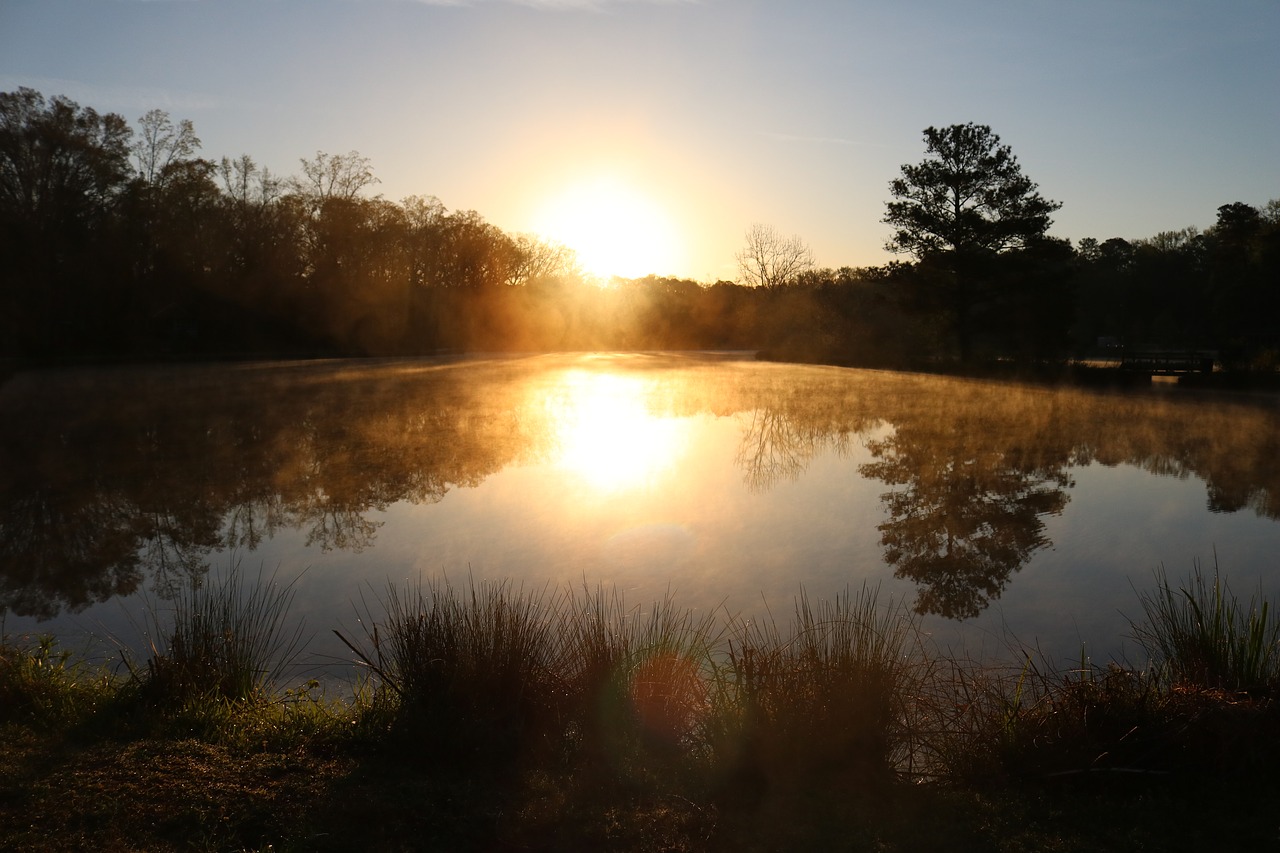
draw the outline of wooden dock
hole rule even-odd
[[[1154,375],[1176,376],[1197,373],[1213,373],[1217,353],[1206,351],[1169,351],[1147,350],[1145,351],[1127,351],[1121,355],[1119,368],[1124,371]]]

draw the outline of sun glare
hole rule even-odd
[[[604,493],[642,487],[673,466],[685,440],[684,427],[675,419],[654,417],[645,407],[642,383],[637,379],[613,375],[576,372],[568,376],[564,384],[549,402],[558,431],[558,455],[554,464]]]
[[[616,179],[600,178],[571,186],[550,200],[538,215],[537,229],[543,236],[561,243],[575,251],[585,272],[603,278],[614,276],[633,278],[649,274],[672,275],[682,268],[682,247],[675,228],[668,214],[647,195]]]

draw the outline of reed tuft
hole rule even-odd
[[[659,768],[670,771],[673,759],[692,759],[694,763],[706,757],[706,736],[711,710],[713,661],[722,632],[713,614],[698,615],[693,611],[678,608],[669,595],[647,607],[628,607],[620,593],[584,587],[580,593],[568,595],[558,632],[563,640],[564,730],[572,756],[598,771],[645,772]]]
[[[916,618],[897,602],[880,605],[878,589],[864,586],[855,593],[847,589],[833,600],[812,601],[802,589],[787,634],[780,632],[775,621],[733,623],[723,686],[730,698],[720,704],[731,716],[722,733],[721,748],[733,769],[734,785],[768,785],[804,780],[829,784],[836,778],[858,783],[887,779],[912,748],[905,724],[926,665],[918,654]]]
[[[221,579],[206,585],[192,584],[180,593],[174,603],[172,627],[162,635],[168,639],[163,648],[154,646],[144,675],[139,676],[145,693],[158,703],[181,706],[196,702],[244,702],[267,697],[276,681],[303,650],[302,625],[288,627],[288,611],[294,595],[292,584],[279,586],[273,577],[260,576],[252,583],[243,580],[237,564]]]
[[[391,586],[383,605],[386,611],[385,625],[372,627],[360,643],[341,638],[380,679],[379,689],[394,695],[393,725],[417,751],[436,759],[509,759],[536,738],[541,721],[553,713],[557,696],[560,646],[553,631],[561,598],[546,591],[529,593],[506,582],[471,582],[465,590],[457,590],[445,579],[403,591]]]
[[[1146,619],[1131,623],[1134,636],[1172,687],[1219,690],[1248,694],[1256,698],[1273,696],[1280,685],[1280,620],[1275,619],[1260,592],[1242,604],[1219,573],[1216,563],[1211,575],[1206,575],[1197,561],[1189,579],[1174,589],[1161,566],[1155,573],[1155,591],[1138,594]]]

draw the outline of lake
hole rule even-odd
[[[500,578],[536,590],[548,584],[613,588],[641,608],[669,593],[680,607],[786,620],[799,589],[818,599],[867,583],[916,610],[934,641],[958,654],[1008,660],[1014,642],[1064,666],[1081,657],[1142,663],[1126,622],[1161,564],[1175,580],[1216,561],[1237,593],[1280,593],[1280,403],[1274,395],[1221,395],[1162,385],[1122,391],[1063,389],[913,374],[758,362],[744,355],[604,353],[370,361],[275,362],[50,370],[19,373],[0,388],[0,609],[5,634],[52,633],[74,649],[98,655],[118,642],[135,647],[177,588],[235,566],[294,584],[294,612],[313,636],[305,661],[309,672],[342,673],[347,655],[330,629],[358,634],[389,588],[443,575],[458,584]]]

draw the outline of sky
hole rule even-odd
[[[901,166],[924,158],[923,128],[968,122],[990,125],[1045,195],[1062,203],[1050,233],[1073,240],[1148,237],[1162,231],[1213,225],[1218,205],[1239,201],[1259,206],[1280,195],[1280,7],[1278,0],[463,0],[0,0],[0,92],[24,86],[135,120],[154,107],[193,121],[207,158],[248,154],[280,176],[300,173],[299,159],[355,151],[370,159],[384,199],[435,195],[449,210],[473,210],[510,234],[528,233],[567,243],[598,273],[677,275],[705,282],[737,278],[736,256],[754,222],[806,241],[821,267],[887,263],[884,207]]]

